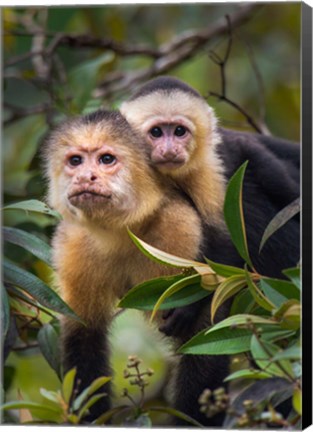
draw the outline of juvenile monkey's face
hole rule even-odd
[[[121,107],[121,111],[131,125],[137,129],[143,136],[150,149],[150,155],[151,161],[156,168],[163,173],[175,174],[186,168],[194,157],[200,146],[200,142],[209,134],[210,128],[210,118],[207,105],[200,98],[196,98],[189,94],[179,91],[174,90],[166,93],[160,92],[152,93],[124,103]]]
[[[142,133],[144,134],[146,142],[150,145],[150,155],[152,163],[162,172],[175,170],[188,163],[193,151],[195,144],[193,133],[193,127],[192,122],[185,117],[181,116],[164,116],[159,115],[155,116],[151,116],[142,126]]]

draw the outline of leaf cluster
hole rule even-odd
[[[228,183],[224,208],[225,219],[233,242],[246,264],[244,268],[238,268],[214,262],[208,259],[203,263],[187,260],[162,252],[140,240],[130,233],[132,240],[145,255],[156,262],[171,266],[177,267],[179,273],[175,276],[157,278],[143,283],[131,289],[120,302],[121,307],[151,310],[153,319],[158,310],[186,306],[207,296],[211,296],[211,326],[201,331],[179,348],[180,353],[192,355],[245,355],[253,366],[232,372],[225,381],[245,380],[245,382],[268,380],[273,380],[278,377],[286,381],[286,387],[293,396],[294,417],[289,422],[301,415],[301,406],[299,402],[301,393],[300,375],[301,365],[300,332],[301,307],[300,300],[300,267],[283,270],[286,279],[274,279],[258,274],[254,267],[250,257],[247,243],[242,205],[242,187],[247,161],[237,171]],[[296,213],[295,208],[299,209],[297,201],[281,211],[270,223],[261,241],[261,248],[275,231],[286,223]],[[230,298],[234,299],[229,317],[216,324],[214,322],[217,310]],[[263,423],[268,424],[277,420],[278,424],[285,421],[275,414]],[[259,402],[270,404],[275,391],[273,386],[273,395]],[[231,424],[240,426],[240,420]]]

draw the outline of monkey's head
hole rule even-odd
[[[169,77],[160,77],[150,81],[140,89],[127,101],[122,104],[120,111],[134,128],[142,134],[149,147],[151,161],[161,172],[170,174],[174,176],[187,171],[193,167],[194,160],[196,165],[201,158],[206,156],[219,140],[216,131],[216,118],[211,107],[207,105],[206,101],[192,88],[177,79]]]
[[[157,207],[162,196],[157,180],[145,157],[144,150],[139,151],[141,139],[131,128],[125,119],[118,112],[98,111],[96,113],[67,121],[60,126],[53,132],[46,142],[43,149],[43,156],[46,167],[46,174],[49,182],[48,197],[50,205],[60,212],[65,219],[92,222],[102,226],[113,225],[124,226],[138,223]]]

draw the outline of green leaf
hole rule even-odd
[[[62,385],[62,393],[64,401],[68,404],[69,404],[73,392],[75,381],[76,374],[77,372],[75,367],[67,372],[64,378]]]
[[[287,359],[290,360],[301,360],[302,356],[301,347],[300,349],[300,344],[295,344],[290,347],[278,352],[278,353],[274,355],[273,360],[274,361]]]
[[[289,379],[294,376],[291,364],[288,360],[281,361],[273,363],[272,357],[279,352],[279,347],[262,339],[259,340],[254,334],[251,340],[251,353],[257,365],[264,371],[276,376],[285,377],[283,378]]]
[[[296,268],[292,268],[284,270],[282,273],[286,275],[300,291],[301,288],[301,284],[300,269],[299,267],[294,267]]]
[[[197,427],[199,427],[203,428],[203,425],[202,425],[197,421],[184,413],[173,408],[164,406],[165,407],[149,407],[149,411],[151,411],[162,412],[181,419]]]
[[[267,325],[265,326],[261,324],[260,328],[262,331],[262,340],[265,340],[271,342],[280,341],[278,340],[286,339],[294,335],[296,331],[292,330],[288,330],[281,328],[279,324],[277,322],[277,324],[272,326],[272,327]]]
[[[282,304],[279,308],[275,311],[274,316],[276,319],[280,320],[280,324],[282,328],[293,330],[297,330],[300,328],[301,320],[301,306],[298,300],[291,299]]]
[[[127,405],[123,405],[121,406],[115,407],[106,412],[97,418],[92,424],[95,425],[100,425],[105,424],[116,414],[118,414],[126,410],[129,410],[129,406]]]
[[[84,416],[88,414],[89,411],[88,411],[90,407],[91,407],[99,400],[107,396],[107,393],[99,393],[89,398],[88,400],[79,411],[78,416],[79,420],[81,420]]]
[[[41,415],[46,414],[60,414],[60,408],[58,408],[34,402],[28,401],[14,401],[10,402],[7,402],[0,407],[4,410],[24,409],[28,409],[32,412],[36,411],[37,415],[35,416],[41,417]]]
[[[8,331],[10,323],[10,307],[8,295],[5,287],[1,283],[1,319],[2,339],[3,341]]]
[[[173,267],[183,268],[202,267],[206,268],[208,267],[204,264],[196,261],[184,259],[168,253],[162,251],[148,244],[134,235],[129,229],[128,234],[134,243],[144,255],[156,262],[167,265]]]
[[[41,305],[35,300],[34,300],[29,296],[25,295],[22,290],[11,285],[7,285],[7,292],[9,293],[10,297],[10,302],[16,298],[17,298],[30,305],[31,305],[47,314],[50,316],[54,318],[55,317],[53,313],[47,308],[46,308]],[[35,316],[37,312],[34,311]],[[21,305],[21,302],[18,303]],[[15,306],[17,303],[16,301]]]
[[[246,161],[236,172],[231,178],[228,184],[225,197],[224,210],[224,214],[226,223],[233,242],[240,255],[251,268],[253,268],[248,250],[242,202],[242,190],[243,180],[248,161]]]
[[[237,314],[239,315],[232,316],[225,319],[216,324],[212,327],[210,329],[206,330],[207,333],[215,331],[219,329],[228,327],[235,328],[239,326],[245,328],[252,323],[258,325],[258,324],[271,325],[276,324],[276,322],[270,319],[261,317],[262,316],[247,314]]]
[[[260,287],[268,299],[273,303],[275,307],[280,307],[282,303],[289,299],[295,299],[300,300],[300,293],[298,289],[291,282],[277,279],[265,278],[260,279]]]
[[[22,210],[28,212],[34,212],[41,213],[43,214],[52,216],[58,219],[62,219],[59,213],[51,209],[44,203],[38,200],[25,200],[27,201],[22,201],[17,203],[5,206],[3,210]]]
[[[223,329],[214,330],[210,334],[208,330],[203,330],[178,349],[179,353],[199,355],[219,355],[228,354],[226,355],[236,354],[248,351],[250,348],[251,337],[252,335],[251,330],[240,328],[231,329],[229,328],[221,328]]]
[[[256,303],[264,309],[268,311],[272,311],[275,307],[273,303],[267,298],[257,286],[252,279],[250,274],[247,270],[246,273],[246,278],[249,290],[253,297]]]
[[[280,308],[275,312],[274,317],[281,320],[281,327],[289,329],[297,330],[300,328],[301,320],[301,306],[298,300],[291,299],[282,304]]]
[[[131,308],[142,310],[153,310],[155,304],[163,293],[171,286],[177,282],[185,278],[185,275],[181,275],[157,278],[145,282],[136,286],[129,291],[119,303],[118,307]],[[161,310],[181,307],[199,300],[210,295],[210,292],[201,288],[199,283],[191,285],[177,292],[170,297],[166,299],[160,307]]]
[[[266,372],[261,371],[257,369],[244,369],[237,371],[227,376],[224,380],[226,382],[238,379],[252,379],[256,380],[261,379],[270,378],[272,375]]]
[[[112,52],[105,52],[104,54],[96,56],[94,59],[83,62],[80,62],[78,66],[72,69],[68,76],[68,83],[71,91],[73,95],[75,95],[74,101],[76,108],[81,111],[92,96],[92,91],[95,89],[98,75],[102,66],[109,63],[113,61],[115,54]]]
[[[79,409],[86,398],[94,393],[101,387],[111,380],[111,377],[99,377],[92,382],[92,384],[83,390],[72,403],[73,410],[76,411]]]
[[[40,394],[45,398],[51,402],[59,407],[60,407],[62,400],[61,394],[53,391],[49,391],[43,388],[40,388]]]
[[[176,293],[180,291],[181,289],[200,282],[200,275],[196,274],[184,278],[174,283],[160,296],[153,309],[150,320],[152,321],[155,315],[164,301],[171,296]]]
[[[297,387],[298,388],[295,388],[292,401],[294,410],[300,415],[302,415],[302,394],[301,390]]]
[[[43,326],[39,331],[37,335],[37,338],[41,352],[51,367],[57,374],[60,378],[61,372],[61,364],[60,360],[61,356],[60,357],[59,342],[60,336],[52,325],[48,323]]]
[[[230,314],[230,315],[234,315],[246,313],[246,314],[250,312],[255,304],[255,302],[248,288],[245,288],[240,292],[236,295],[232,303]]]
[[[181,347],[179,351],[188,354],[202,354],[211,355],[234,354],[245,352],[250,350],[251,338],[253,334],[251,329],[247,324],[252,322],[251,318],[247,323],[247,318],[235,316],[226,319],[208,329],[202,331]],[[290,332],[285,330],[281,330],[277,324],[275,325],[273,321],[266,320],[260,317],[255,316],[253,319],[254,323],[261,332],[262,336],[265,340],[282,339],[285,335],[289,336]]]
[[[219,285],[214,293],[213,298],[211,304],[211,318],[213,322],[214,317],[217,310],[225,301],[240,291],[240,290],[247,285],[245,275],[233,275],[227,279]]]
[[[259,253],[260,253],[265,244],[270,237],[279,229],[284,225],[300,211],[300,198],[298,198],[284,208],[278,213],[275,216],[268,225],[262,237],[259,249]]]
[[[4,282],[18,286],[27,292],[44,306],[55,311],[68,316],[78,321],[82,321],[69,307],[53,290],[37,277],[23,269],[20,268],[7,260],[4,260],[3,272]]]
[[[31,234],[19,229],[15,228],[4,227],[2,231],[4,241],[6,241],[22,247],[27,250],[46,263],[51,266],[51,250],[50,246],[39,238]]]
[[[241,268],[239,268],[227,265],[216,263],[206,258],[205,259],[205,260],[215,272],[219,275],[227,278],[232,276],[235,275],[244,275],[245,271]]]

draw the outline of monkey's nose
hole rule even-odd
[[[166,148],[162,150],[161,153],[164,158],[168,160],[173,160],[177,156],[177,152],[172,148]]]

